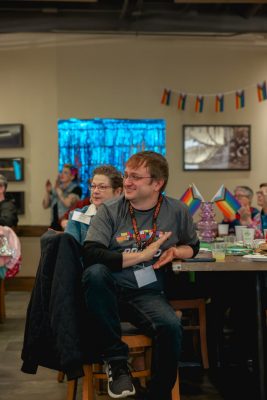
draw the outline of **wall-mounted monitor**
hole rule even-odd
[[[18,148],[23,147],[24,143],[24,136],[23,125],[21,124],[0,124],[0,148]]]
[[[16,206],[18,215],[21,215],[25,213],[25,193],[22,191],[7,191],[5,195],[5,198],[8,200],[14,201],[14,202]]]
[[[183,169],[186,171],[200,171],[223,170],[234,171],[251,170],[251,142],[250,138],[251,128],[249,125],[183,125]]]
[[[22,158],[1,158],[0,161],[0,174],[4,175],[7,179],[9,182],[22,181],[23,181],[24,177],[24,159]]]

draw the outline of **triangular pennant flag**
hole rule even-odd
[[[185,94],[180,94],[178,98],[178,109],[184,111],[186,106],[187,95]]]
[[[237,91],[236,94],[236,109],[240,109],[245,107],[245,91],[243,90],[239,91]]]
[[[171,95],[171,90],[164,89],[161,101],[161,104],[168,105],[170,105]]]
[[[216,95],[215,102],[215,111],[218,112],[223,112],[224,110],[224,95]]]
[[[267,92],[266,85],[266,81],[262,82],[262,83],[257,85],[257,91],[258,97],[258,101],[261,102],[267,99]]]
[[[190,213],[192,216],[196,212],[199,207],[204,200],[202,196],[194,184],[191,184],[185,192],[180,199],[183,202],[188,206]]]
[[[239,209],[241,205],[234,196],[231,192],[222,185],[211,201],[215,202],[218,207],[222,212],[226,218],[230,219],[234,218],[236,213]]]
[[[204,104],[204,97],[202,96],[198,96],[196,97],[195,108],[195,112],[199,112],[199,113],[203,112]]]

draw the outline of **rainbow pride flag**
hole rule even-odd
[[[236,94],[235,99],[236,97],[236,109],[240,109],[245,107],[245,91],[243,90],[239,91],[237,91]]]
[[[222,212],[226,218],[231,219],[233,218],[241,206],[240,204],[231,192],[224,187],[224,185],[222,185],[211,201],[216,203],[218,207]]]
[[[178,98],[178,109],[184,111],[186,106],[187,95],[185,94],[180,94]]]
[[[194,184],[193,184],[189,186],[189,187],[185,192],[180,199],[183,202],[188,206],[189,210],[191,215],[195,215],[194,214],[200,206],[201,204],[204,200],[202,196]]]
[[[267,99],[267,92],[266,85],[266,81],[262,82],[261,84],[257,84],[257,91],[258,97],[258,101],[261,102]]]
[[[215,102],[215,111],[218,112],[223,112],[224,110],[224,95],[216,95]]]
[[[168,105],[168,106],[170,105],[171,95],[171,90],[164,89],[161,100],[161,104]]]
[[[202,113],[204,108],[204,97],[202,96],[198,96],[196,97],[195,108],[195,112],[197,112]]]

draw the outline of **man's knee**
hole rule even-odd
[[[109,270],[105,265],[101,264],[94,264],[86,269],[83,274],[82,279],[82,283],[84,287],[93,285],[93,287],[97,287],[103,285],[104,282],[109,278],[110,278],[111,274]]]
[[[171,318],[167,318],[165,321],[164,328],[164,330],[166,334],[170,339],[175,338],[177,341],[177,339],[181,339],[182,335],[182,328],[181,319],[179,318],[174,314]]]

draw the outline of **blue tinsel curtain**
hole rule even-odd
[[[83,196],[88,196],[88,180],[91,176],[94,168],[102,164],[112,164],[122,172],[124,171],[125,163],[131,155],[137,152],[145,150],[152,150],[165,155],[165,135],[166,125],[164,120],[131,120],[109,119],[102,119],[84,120],[71,119],[67,120],[59,120],[58,124],[59,146],[59,169],[60,171],[65,163],[70,163],[75,165],[79,168],[80,184],[83,190]]]

